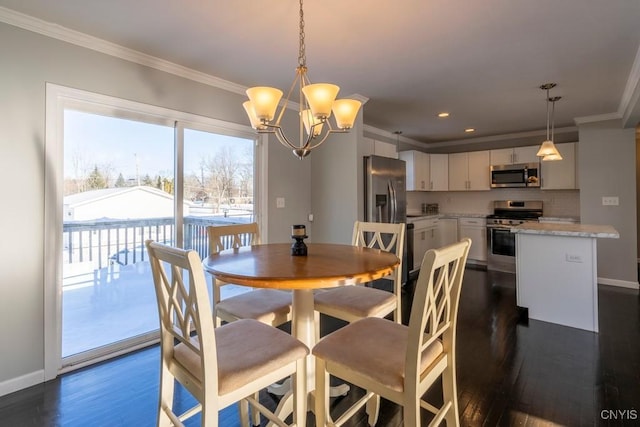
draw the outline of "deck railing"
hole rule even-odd
[[[71,221],[63,223],[63,240],[64,248],[63,263],[68,264],[92,262],[97,270],[116,263],[122,265],[133,264],[147,259],[147,254],[143,243],[148,239],[168,244],[173,244],[174,228],[174,217],[158,218],[123,220],[115,220],[109,219],[85,221]],[[184,248],[196,250],[201,257],[206,257],[208,250],[208,241],[206,227],[212,225],[249,222],[251,217],[190,216],[184,218]]]

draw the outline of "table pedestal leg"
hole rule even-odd
[[[292,335],[307,346],[311,350],[315,344],[315,321],[313,291],[309,289],[293,290],[293,296]],[[269,387],[268,391],[274,394],[283,396],[275,412],[279,418],[284,419],[294,411],[294,402],[293,395],[291,391],[291,382],[289,378],[280,385],[275,384]],[[312,393],[315,388],[315,367],[313,355],[306,356],[305,372],[300,372],[298,375],[303,382],[303,388],[311,403],[305,401],[307,409],[313,409]],[[348,385],[343,384],[330,388],[330,396],[334,397],[346,395],[350,389]],[[304,419],[302,423],[298,422],[298,426],[304,426]],[[266,426],[270,427],[274,424],[271,423]]]

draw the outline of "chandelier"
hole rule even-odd
[[[347,132],[352,128],[361,105],[360,101],[352,99],[336,99],[339,89],[337,85],[326,83],[319,83],[311,84],[307,74],[304,25],[303,0],[300,0],[299,21],[299,42],[298,65],[296,69],[296,76],[279,111],[276,111],[283,95],[282,91],[276,88],[268,87],[253,87],[246,90],[249,100],[244,102],[243,106],[250,120],[252,126],[259,133],[273,133],[284,146],[291,149],[296,157],[303,159],[315,148],[322,144],[331,133],[342,133]],[[299,142],[293,143],[285,134],[280,123],[292,95],[297,87],[297,91],[299,110]],[[335,128],[328,119],[333,112],[335,120]]]
[[[546,139],[542,144],[536,156],[541,157],[543,161],[548,161],[563,160],[561,155],[555,146],[553,139],[554,139],[554,124],[555,102],[562,98],[558,96],[554,97],[549,97],[549,90],[557,85],[554,83],[548,83],[540,86],[540,89],[546,90],[547,120],[546,135]],[[552,106],[550,111],[549,105],[550,101]],[[550,131],[550,126],[551,128],[551,134]]]

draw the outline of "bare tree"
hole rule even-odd
[[[253,178],[254,174],[253,165],[253,154],[252,149],[246,149],[241,154],[241,159],[239,163],[237,171],[238,185],[239,186],[238,190],[241,197],[245,199],[245,203],[249,200],[253,201]]]
[[[215,205],[215,211],[220,211],[220,204],[228,202],[232,195],[232,190],[234,186],[234,179],[239,168],[240,163],[235,156],[235,152],[227,147],[223,147],[215,153],[214,157],[209,157],[206,162],[206,170],[208,173],[208,185],[211,189]]]

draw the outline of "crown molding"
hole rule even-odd
[[[578,125],[597,122],[622,119],[623,115],[619,111],[614,113],[609,113],[597,115],[588,116],[580,117],[575,117],[574,122]]]
[[[155,69],[194,81],[231,92],[244,95],[247,87],[161,59],[114,43],[35,18],[0,6],[0,21],[4,23],[72,44]]]
[[[466,145],[471,144],[493,142],[515,139],[533,137],[546,136],[546,130],[538,130],[534,131],[530,131],[497,135],[455,140],[437,142],[426,144],[430,148],[435,148],[449,146]],[[557,128],[554,129],[554,134],[560,134],[573,132],[577,132],[578,128],[574,126],[569,127]]]
[[[638,102],[640,98],[640,46],[639,46],[624,90],[618,110],[623,120],[623,127],[636,126],[639,120],[638,115],[640,114],[638,111],[639,107]]]
[[[391,139],[403,143],[407,144],[421,148],[425,149],[425,144],[402,136],[394,133],[390,132],[368,125],[364,124],[363,127],[363,131],[369,134],[376,135]]]

